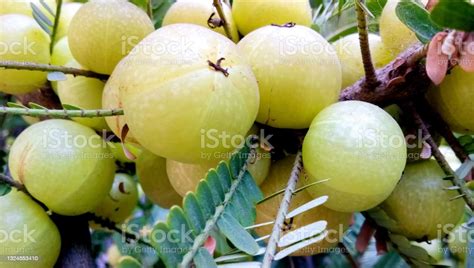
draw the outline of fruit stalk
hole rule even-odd
[[[52,53],[54,48],[55,40],[58,30],[58,28],[60,20],[62,5],[63,0],[57,0],[57,4],[56,9],[54,23],[51,34],[51,40],[50,49],[50,53]]]
[[[27,193],[26,189],[24,185],[14,180],[10,177],[4,174],[0,174],[0,182],[4,183],[19,190],[20,191]]]
[[[357,0],[355,4],[357,14],[357,18],[359,38],[361,52],[362,58],[365,74],[365,84],[368,89],[373,89],[377,86],[378,82],[377,77],[372,59],[371,54],[369,43],[368,29],[367,24],[367,16],[362,6],[365,2],[362,0]]]
[[[278,241],[280,238],[281,231],[289,208],[290,203],[294,193],[302,167],[302,154],[300,149],[297,154],[289,180],[278,212],[277,217],[273,226],[272,233],[267,244],[267,247],[263,259],[262,268],[267,268],[271,267],[271,264],[275,254]]]
[[[439,149],[437,144],[431,135],[423,119],[420,115],[412,102],[407,103],[402,105],[402,108],[408,112],[412,117],[414,121],[422,131],[423,135],[427,137],[426,142],[430,145],[432,153],[435,158],[444,172],[452,182],[454,186],[457,186],[457,189],[460,194],[459,198],[462,197],[471,210],[474,210],[474,201],[471,195],[464,182],[463,178],[459,178],[450,166]]]
[[[4,69],[27,70],[33,71],[56,72],[61,72],[65,74],[70,74],[76,76],[83,76],[92,78],[96,78],[104,81],[108,79],[108,75],[99,74],[91,71],[74,68],[47,64],[44,64],[29,62],[5,61],[0,61],[0,69]]]
[[[222,22],[222,26],[223,26],[227,37],[232,40],[232,36],[230,28],[228,22],[225,17],[224,11],[222,5],[221,0],[213,0],[213,4]]]
[[[122,115],[124,114],[122,109],[108,109],[86,110],[77,110],[55,109],[36,109],[28,108],[4,107],[0,107],[0,114],[10,114],[27,116],[36,117],[41,117],[45,116],[53,118],[62,118],[85,117],[89,118],[98,117],[104,117]]]

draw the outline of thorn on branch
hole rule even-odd
[[[222,61],[226,59],[224,58],[219,58],[216,63],[214,63],[209,60],[208,61],[209,66],[212,68],[213,68],[213,70],[223,73],[225,77],[228,77],[229,75],[228,69],[221,66]]]
[[[207,21],[207,25],[212,29],[213,29],[224,26],[224,25],[223,21],[219,18],[214,18],[214,17],[216,13],[214,11],[210,16]]]

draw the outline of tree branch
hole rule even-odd
[[[375,88],[378,84],[377,76],[375,70],[372,59],[370,50],[368,30],[367,23],[367,15],[362,7],[364,0],[356,0],[355,6],[357,14],[358,29],[359,37],[360,47],[365,74],[365,86],[369,89]]]
[[[277,245],[282,229],[290,204],[292,198],[297,184],[302,167],[302,155],[300,150],[297,154],[285,192],[284,196],[281,203],[277,216],[274,223],[272,232],[268,242],[264,257],[263,258],[262,268],[270,268],[275,254]]]
[[[222,22],[222,25],[226,34],[226,36],[230,39],[234,41],[232,37],[232,32],[231,34],[230,26],[227,20],[226,19],[221,0],[213,0],[213,4]]]
[[[24,185],[17,181],[16,181],[10,177],[4,174],[0,174],[0,182],[2,182],[25,193],[29,194],[26,189]]]
[[[464,182],[463,178],[459,178],[449,165],[448,163],[439,149],[437,144],[431,135],[423,119],[418,112],[413,102],[409,102],[407,103],[401,104],[402,108],[407,111],[409,115],[411,115],[414,121],[422,131],[424,136],[428,137],[426,141],[430,146],[432,151],[433,155],[446,175],[450,178],[454,186],[457,186],[458,191],[467,204],[471,210],[474,210],[474,201],[470,192],[467,188]]]
[[[63,0],[56,0],[57,4],[56,8],[54,24],[52,30],[51,34],[50,53],[52,53],[55,44],[55,40],[59,25],[60,21],[61,12],[62,8],[62,4]]]
[[[0,61],[0,69],[4,68],[5,69],[27,70],[32,71],[55,72],[61,72],[65,74],[70,74],[76,76],[81,76],[100,79],[101,80],[107,80],[109,76],[97,73],[91,71],[85,70],[69,67],[53,65],[48,64],[44,64],[29,62],[5,61]]]
[[[82,117],[90,118],[97,117],[104,117],[115,116],[124,114],[122,109],[108,109],[86,110],[77,110],[55,109],[36,109],[28,108],[4,107],[0,107],[0,114],[10,114],[37,117],[65,118]]]

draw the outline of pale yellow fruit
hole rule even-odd
[[[67,80],[63,81],[58,81],[57,86],[58,88],[57,93],[62,104],[68,104],[76,106],[82,109],[102,109],[102,95],[105,84],[104,82],[98,79],[79,76],[67,75]],[[103,117],[89,118],[84,118],[78,117],[73,119],[74,121],[100,131],[108,128],[104,118]],[[84,69],[76,62],[70,62],[66,66]]]
[[[337,101],[341,87],[341,68],[339,60],[333,47],[320,35],[312,29],[301,26],[290,27],[266,26],[255,31],[245,37],[239,42],[238,46],[245,55],[250,63],[257,79],[260,92],[260,104],[257,121],[270,126],[280,128],[289,128],[300,129],[308,127],[315,116],[324,108]]]
[[[44,32],[32,18],[22,15],[12,14],[10,15],[4,15],[0,16],[0,60],[23,61],[45,64],[50,62],[49,44],[50,40],[49,36]],[[0,72],[0,91],[12,94],[23,94],[39,88],[46,82],[47,73],[38,71],[16,70],[8,69],[10,70],[2,69]]]
[[[211,162],[214,154],[230,152],[235,148],[228,141],[234,137],[241,137],[249,130],[255,119],[258,110],[259,96],[257,83],[250,67],[235,44],[224,36],[200,26],[189,24],[173,24],[161,28],[146,38],[123,60],[119,64],[112,75],[114,86],[119,88],[125,115],[125,120],[134,136],[142,146],[155,154],[181,162],[196,163]],[[226,58],[221,63],[221,67],[227,69],[226,73],[216,70],[210,66],[208,61],[215,63],[222,58]],[[218,138],[217,144],[210,144],[208,137]],[[219,134],[228,137],[227,143],[221,142]]]
[[[107,219],[115,223],[121,223],[125,221],[132,213],[136,206],[138,201],[138,191],[137,184],[130,175],[120,173],[116,173],[113,184],[108,194],[102,201],[92,212],[96,215],[103,218]]]
[[[199,25],[210,29],[226,36],[223,26],[218,27],[213,29],[208,26],[208,20],[214,12],[214,18],[220,18],[215,8],[212,3],[212,0],[179,0],[172,5],[168,10],[163,19],[162,26],[179,23],[187,23]],[[237,27],[233,19],[231,9],[224,3],[222,3],[224,14],[230,29],[233,42],[238,42],[239,38]]]
[[[58,26],[56,38],[59,39],[66,36],[68,32],[69,26],[74,16],[81,7],[83,5],[80,3],[66,3],[62,5],[61,9],[61,13]]]
[[[446,176],[435,160],[428,160],[412,163],[407,166],[400,182],[388,199],[383,202],[381,206],[388,216],[397,222],[397,227],[389,231],[401,234],[413,240],[420,239],[430,239],[440,238],[453,228],[461,219],[464,211],[464,201],[461,199],[451,200],[459,194],[455,191],[447,191],[446,188],[452,186],[451,182],[442,179]]]
[[[164,208],[170,208],[171,206],[181,204],[182,198],[174,189],[170,183],[166,170],[166,159],[155,155],[144,149],[136,161],[136,169],[140,184],[147,197],[153,202]]]
[[[107,251],[107,261],[112,267],[116,267],[118,265],[119,261],[119,260],[122,256],[122,254],[117,245],[114,244],[110,246]]]
[[[375,105],[359,101],[348,101],[335,104],[322,111],[314,120],[304,140],[303,147],[303,160],[305,168],[313,181],[330,180],[307,190],[315,197],[328,194],[329,200],[323,205],[338,211],[348,212],[363,211],[375,207],[388,197],[398,183],[406,163],[407,149],[403,133],[396,121],[387,113]]]
[[[380,18],[380,34],[385,47],[389,50],[393,57],[395,57],[409,47],[419,42],[417,38],[415,33],[410,30],[407,26],[400,21],[396,14],[396,8],[400,0],[388,0],[384,8]]]
[[[51,55],[51,64],[53,65],[64,66],[69,62],[74,61],[74,59],[70,50],[67,37],[64,37],[57,41],[53,48],[53,51]],[[56,94],[57,94],[58,86],[58,82],[56,81],[51,81],[51,83],[52,87]]]
[[[336,51],[342,66],[342,88],[345,88],[353,84],[364,76],[365,73],[362,59],[358,34],[351,34],[333,43],[333,45]],[[369,42],[373,63],[376,68],[381,68],[390,62],[392,58],[391,55],[384,46],[380,37],[374,34],[369,34]]]
[[[293,223],[290,230],[285,231],[284,233],[295,230],[312,223],[323,220],[327,221],[327,226],[328,236],[320,242],[313,244],[298,251],[292,254],[298,256],[307,256],[322,253],[327,253],[327,250],[337,245],[349,223],[352,214],[334,211],[323,206],[318,206],[299,215],[293,218]],[[294,162],[295,156],[291,155],[273,164],[267,178],[260,187],[265,197],[286,188]],[[275,220],[283,195],[282,194],[262,203],[257,206],[257,216],[256,223],[263,223]],[[301,191],[293,196],[289,210],[290,211],[314,199],[305,191]],[[258,235],[263,236],[271,234],[273,225],[267,225],[255,229]],[[297,188],[301,187],[310,183],[303,169],[298,182]],[[319,187],[319,184],[311,187]]]
[[[53,211],[59,214],[68,216],[77,215],[90,211],[98,205],[107,194],[112,185],[115,168],[114,160],[104,140],[91,129],[72,121],[55,119],[51,119],[37,123],[29,127],[20,134],[12,145],[9,157],[9,167],[13,178],[23,183],[31,195],[40,201]]]
[[[146,36],[154,30],[153,24],[145,12],[136,6],[124,0],[91,0],[83,5],[71,20],[68,33],[69,44],[73,55],[80,64],[89,69],[96,72],[106,74],[111,74],[117,63],[130,52],[132,48]]]
[[[102,100],[102,109],[122,109],[123,106],[119,92],[119,83],[123,77],[115,76],[111,76],[108,80],[103,91]],[[113,116],[109,117],[106,117],[105,120],[108,126],[113,132],[117,137],[122,138],[122,130],[125,124],[125,116]],[[139,143],[133,135],[131,130],[129,130],[125,138],[125,142],[135,145],[139,145]]]
[[[474,106],[472,102],[474,98],[474,73],[467,72],[456,66],[447,76],[439,87],[434,87],[429,90],[428,96],[434,108],[440,113],[443,118],[449,125],[453,131],[460,132],[464,132],[474,134]]]
[[[0,262],[0,267],[5,268],[44,268],[53,267],[60,253],[61,239],[58,229],[45,212],[39,205],[28,196],[22,192],[13,189],[7,194],[0,197],[0,228],[2,236],[1,248],[4,258]],[[6,256],[33,256],[39,258],[34,261],[8,261]]]
[[[258,28],[272,24],[283,24],[291,22],[308,27],[312,24],[312,13],[309,1],[305,0],[276,0],[272,1],[266,0],[233,0],[232,12],[239,31],[241,34],[246,35]]]
[[[31,5],[32,3],[39,7],[43,14],[48,16],[46,17],[52,19],[52,15],[50,15],[40,2],[40,0],[2,0],[0,3],[0,15],[9,14],[20,14],[32,17],[32,10]],[[56,6],[56,0],[45,0],[45,4],[46,3],[50,9],[55,10]]]

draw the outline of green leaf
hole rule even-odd
[[[408,268],[411,267],[407,265],[407,264],[403,259],[398,253],[394,251],[391,251],[381,257],[373,267],[376,268],[395,267],[404,268]]]
[[[49,6],[44,0],[40,0],[40,3],[51,16],[55,16],[55,14]]]
[[[48,82],[49,81],[63,81],[67,80],[67,79],[66,75],[62,72],[49,72],[47,75]]]
[[[241,192],[237,190],[237,191],[232,198],[229,205],[233,205],[232,215],[239,221],[241,225],[246,226],[250,226],[254,224],[256,216],[255,207],[251,205],[250,200],[249,202]]]
[[[216,241],[216,253],[218,253],[220,255],[224,255],[229,253],[232,249],[229,245],[226,238],[219,230],[215,229],[213,229],[210,234]]]
[[[193,260],[196,267],[197,268],[217,268],[217,266],[215,263],[213,258],[207,249],[204,248],[200,248],[196,254]]]
[[[235,218],[228,214],[229,213],[224,212],[224,214],[220,218],[217,223],[218,226],[221,231],[235,246],[243,251],[248,254],[253,255],[257,253],[259,249],[259,247],[252,236],[243,228]]]
[[[211,217],[214,213],[215,211],[215,207],[219,206],[218,202],[213,200],[211,191],[206,181],[202,180],[201,180],[198,185],[196,192],[196,196],[201,208],[205,218],[207,219]]]
[[[203,214],[195,195],[192,193],[186,195],[184,199],[183,204],[184,211],[188,218],[193,230],[194,230],[195,235],[197,235],[204,229],[205,225],[204,215]]]
[[[61,105],[63,106],[62,107],[67,110],[81,110],[81,108],[77,106],[65,103]]]
[[[7,194],[11,191],[11,187],[9,185],[2,183],[0,183],[0,196],[3,196]]]
[[[134,258],[130,256],[125,256],[120,258],[118,264],[117,263],[117,268],[141,268],[141,265],[139,261]]]
[[[431,12],[431,20],[443,27],[460,30],[468,32],[474,31],[474,5],[471,4],[464,0],[440,0],[433,10]]]
[[[220,182],[217,174],[215,170],[211,170],[207,175],[206,179],[209,185],[210,191],[211,189],[213,199],[216,201],[217,200],[220,204],[223,200],[224,202],[225,195]]]
[[[175,232],[170,235],[175,239],[176,239],[177,243],[181,248],[186,249],[190,248],[192,245],[192,241],[187,238],[194,238],[195,236],[184,213],[184,212],[181,208],[177,206],[173,206],[170,210],[167,220],[167,223],[170,229]]]
[[[226,192],[230,189],[232,181],[232,178],[230,172],[229,167],[226,162],[220,162],[216,170],[217,173],[219,177],[220,182],[224,191],[225,192]]]
[[[47,110],[47,108],[43,106],[33,102],[29,102],[28,105],[30,108],[35,109],[40,109]]]
[[[178,244],[167,238],[170,233],[170,228],[169,230],[168,225],[163,222],[158,222],[154,227],[153,232],[153,236],[151,240],[151,243],[156,250],[159,255],[161,260],[164,262],[167,267],[177,267],[181,261],[183,256],[179,250]]]
[[[18,108],[26,108],[27,110],[27,107],[19,103],[11,102],[7,102],[7,107]]]
[[[365,2],[368,9],[374,16],[376,18],[380,17],[380,16],[382,13],[383,9],[385,6],[387,2],[387,0],[369,0]]]
[[[462,146],[464,146],[473,142],[474,141],[471,135],[464,135],[460,137],[459,136],[458,140]]]
[[[434,23],[430,18],[428,11],[418,4],[410,0],[402,0],[397,6],[396,11],[397,15],[401,21],[417,35],[421,42],[428,43],[433,37],[437,33],[443,30],[443,29]]]
[[[246,194],[247,198],[255,204],[264,198],[262,193],[260,189],[255,182],[250,172],[246,171],[242,179],[242,183],[243,185],[244,191]]]
[[[159,28],[162,26],[162,22],[165,15],[167,11],[175,1],[173,0],[150,0],[152,1],[153,15],[153,20],[155,27],[155,28]]]

